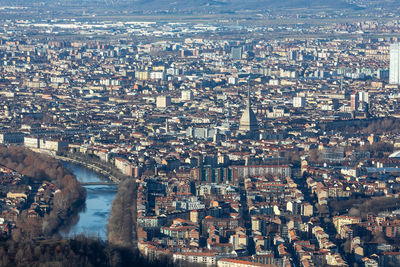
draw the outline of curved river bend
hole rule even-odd
[[[83,234],[90,236],[100,237],[103,241],[107,239],[107,229],[108,219],[112,204],[112,202],[117,192],[117,185],[84,185],[87,192],[86,203],[85,208],[78,213],[79,219],[72,225],[70,225],[68,230],[65,230],[64,236],[73,236]],[[82,166],[67,162],[63,164],[72,171],[80,182],[103,182],[108,180],[100,175]]]

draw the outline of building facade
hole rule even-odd
[[[391,84],[395,84],[400,85],[400,43],[390,44],[390,64],[389,83]]]

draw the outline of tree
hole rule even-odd
[[[136,233],[136,184],[134,180],[130,179],[127,179],[120,183],[118,188],[118,192],[113,202],[110,219],[109,218],[108,230],[107,237],[108,235],[108,240],[112,243],[124,246],[131,246],[135,237]]]
[[[27,218],[26,214],[19,216],[25,220],[20,220],[18,226],[22,231],[16,231],[13,235],[13,240],[28,239],[38,236],[42,234],[50,235],[54,233],[59,226],[64,223],[69,216],[78,207],[83,204],[86,197],[86,192],[73,174],[63,166],[61,162],[46,155],[36,153],[23,147],[17,146],[12,146],[8,147],[0,146],[0,164],[16,171],[28,177],[28,180],[33,183],[38,182],[49,181],[58,187],[61,191],[54,196],[52,209],[50,214],[46,215],[44,219],[35,219]]]

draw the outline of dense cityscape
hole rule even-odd
[[[82,219],[82,203],[90,199],[99,186],[120,185],[100,223],[107,233],[79,230],[77,234],[95,235],[103,247],[109,244],[139,253],[135,257],[149,264],[169,266],[325,266],[400,266],[400,21],[396,16],[399,7],[388,10],[377,8],[361,16],[338,11],[291,13],[286,21],[279,12],[245,14],[238,11],[236,17],[219,11],[210,18],[154,17],[178,11],[141,11],[139,19],[110,12],[97,17],[91,8],[87,13],[68,17],[67,10],[54,10],[61,17],[54,17],[48,12],[41,18],[34,7],[25,3],[26,7],[4,6],[0,11],[0,76],[0,223],[1,237],[0,266],[25,266],[33,263],[48,267],[39,255],[51,255],[50,249],[22,248],[12,244],[29,240],[47,247],[46,239],[64,244],[54,247],[57,263],[65,246],[75,251],[76,266],[127,266],[107,254],[107,260],[95,263],[76,252],[74,243],[64,243],[76,233],[67,230]],[[78,166],[102,176],[101,180],[84,180],[69,166]],[[373,6],[373,1],[341,1],[362,8]],[[13,245],[16,252],[7,253]],[[185,9],[182,14],[195,14]],[[378,9],[382,14],[372,16]]]

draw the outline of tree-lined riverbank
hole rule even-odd
[[[137,211],[137,195],[136,184],[133,179],[127,179],[120,183],[118,188],[118,192],[113,202],[112,207],[111,213],[109,219],[109,223],[107,229],[107,237],[109,242],[118,245],[130,247],[136,247],[136,242],[137,238],[136,233]]]
[[[0,150],[0,164],[18,172],[28,178],[28,184],[38,184],[47,181],[55,185],[59,190],[54,194],[49,211],[43,217],[33,218],[22,212],[19,216],[16,229],[13,229],[13,238],[17,240],[29,239],[33,237],[51,236],[56,233],[61,226],[66,223],[71,215],[84,204],[86,196],[86,191],[71,172],[59,161],[47,155],[36,153],[23,147],[15,146],[6,147],[1,145]]]
[[[72,171],[79,181],[84,184],[87,194],[85,208],[77,214],[77,218],[76,222],[60,232],[65,236],[74,237],[75,235],[84,234],[88,236],[100,237],[103,240],[107,240],[107,225],[112,203],[117,193],[117,186],[106,182],[102,185],[90,185],[90,183],[104,182],[108,177],[104,177],[93,170],[89,169],[82,165],[69,162],[64,162],[65,166]]]

